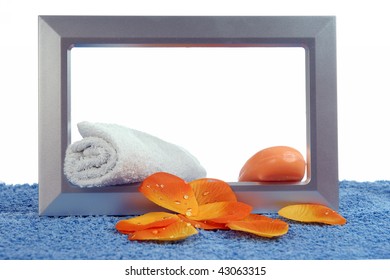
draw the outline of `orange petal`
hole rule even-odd
[[[322,205],[314,204],[299,204],[297,205],[290,205],[283,208],[278,212],[279,215],[288,219],[297,221],[310,223],[311,222],[321,223],[333,225],[343,225],[346,223],[346,219],[339,214],[335,211],[328,207]]]
[[[263,237],[271,238],[283,235],[287,233],[289,227],[287,223],[283,221],[276,219],[264,220],[240,221],[234,221],[227,224],[230,229],[235,230],[247,232]]]
[[[163,172],[158,172],[146,178],[139,187],[139,191],[145,195],[150,200],[158,205],[175,212],[187,215],[196,215],[198,212],[198,205],[193,191],[190,185],[182,179],[174,175]]]
[[[167,226],[168,227],[153,228],[137,231],[129,235],[129,240],[151,240],[168,241],[172,241],[181,240],[198,233],[198,231],[189,223],[183,221],[179,219],[179,220]]]
[[[194,192],[199,205],[210,203],[225,201],[237,201],[236,195],[231,188],[229,184],[223,181],[215,179],[204,178],[202,179],[195,180],[189,183],[192,188]]]
[[[210,203],[199,206],[199,211],[198,215],[194,216],[189,216],[190,219],[198,221],[208,221],[210,220],[217,223],[227,223],[231,221],[240,220],[244,219],[245,217],[249,215],[252,210],[252,207],[244,203],[240,202],[216,202],[214,203]]]
[[[198,228],[206,230],[215,230],[220,229],[224,230],[228,229],[225,223],[216,223],[212,221],[198,221],[192,220],[184,216],[179,214],[179,216],[183,221],[191,223],[195,228]]]
[[[163,212],[152,212],[136,217],[124,220],[120,220],[116,225],[116,229],[120,232],[126,234],[136,231],[143,230],[149,228],[162,227],[167,226],[172,223],[179,220],[178,216],[174,214]]]

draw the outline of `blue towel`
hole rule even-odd
[[[0,184],[0,259],[56,259],[60,260],[79,259],[108,259],[112,260],[125,259],[162,259],[166,260],[181,259],[227,259],[231,260],[260,259],[273,260],[296,259],[300,260],[313,259],[390,259],[390,181],[364,182],[342,181],[340,185],[340,212],[349,222],[343,226],[314,225],[288,221],[291,230],[285,235],[276,239],[267,239],[235,231],[206,231],[200,230],[199,234],[179,242],[169,243],[128,241],[126,235],[119,234],[115,229],[116,222],[124,217],[108,216],[95,216],[43,217],[38,216],[38,185],[11,185]],[[277,217],[277,214],[268,214],[272,217]]]

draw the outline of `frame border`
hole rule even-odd
[[[255,45],[261,47],[304,47],[306,51],[307,155],[307,181],[294,184],[230,183],[240,200],[253,206],[253,212],[276,212],[282,207],[295,203],[320,203],[337,210],[339,205],[338,167],[337,117],[336,52],[336,18],[331,16],[162,16],[38,16],[39,36],[39,125],[38,129],[39,143],[39,214],[50,216],[79,215],[119,215],[142,214],[149,211],[158,211],[162,209],[150,202],[137,191],[138,184],[97,188],[74,188],[66,179],[63,172],[63,165],[66,149],[70,142],[70,50],[76,46],[95,46],[158,45],[175,46],[182,45],[203,46],[223,45],[229,47],[242,47]]]

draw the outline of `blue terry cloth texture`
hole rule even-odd
[[[276,239],[268,239],[235,231],[209,231],[199,230],[199,234],[182,241],[171,243],[127,241],[127,236],[115,231],[116,222],[125,217],[103,216],[39,217],[38,212],[38,185],[11,185],[0,184],[0,259],[55,259],[59,260],[80,259],[94,260],[99,259],[150,259],[177,260],[192,259],[196,260],[207,259],[228,259],[281,260],[334,259],[338,260],[349,259],[390,259],[390,181],[365,182],[344,181],[340,183],[340,207],[339,212],[349,221],[343,226],[333,226],[314,224],[304,224],[288,221],[290,228],[288,234]],[[272,217],[277,217],[277,214],[268,214]]]

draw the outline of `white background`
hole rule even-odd
[[[236,279],[265,279],[269,280],[296,279],[304,280],[321,279],[339,279],[343,277],[347,279],[373,279],[380,280],[387,279],[389,270],[389,260],[345,260],[341,261],[335,260],[296,260],[292,261],[274,260],[146,260],[106,260],[102,261],[98,260],[83,260],[85,261],[61,260],[26,261],[14,260],[0,260],[0,264],[2,268],[0,272],[1,279],[30,279],[34,276],[42,280],[51,280],[57,276],[60,272],[63,279],[96,279],[94,280],[119,279],[172,280],[187,279],[191,280],[196,279],[213,280]],[[210,275],[180,275],[176,276],[168,275],[161,276],[151,275],[144,275],[138,276],[130,275],[126,275],[126,270],[131,268],[142,270],[143,268],[156,269],[180,269],[182,266],[188,273],[190,269],[208,269]],[[266,275],[255,275],[235,276],[218,274],[218,270],[222,267],[254,267],[260,269],[264,267]]]
[[[390,25],[386,1],[336,1],[332,0],[322,1],[250,1],[246,0],[234,1],[147,1],[121,1],[117,0],[105,1],[82,1],[16,0],[12,1],[0,0],[0,147],[0,180],[9,183],[30,183],[37,182],[38,140],[37,132],[38,120],[38,71],[37,16],[43,14],[72,15],[257,15],[337,15],[338,74],[339,178],[343,179],[363,181],[390,180],[389,163],[390,153],[389,146],[390,135],[388,124],[390,113],[388,106],[390,90],[389,76],[390,54],[390,38],[388,29]]]

